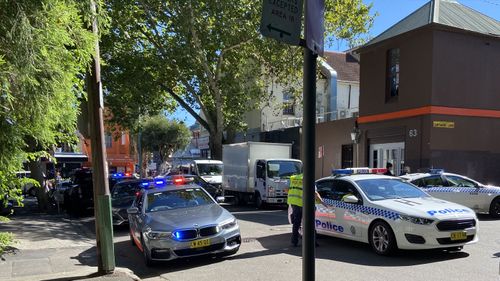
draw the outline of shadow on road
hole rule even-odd
[[[500,220],[500,218],[494,218],[492,217],[488,214],[477,214],[477,217],[479,221],[496,221]]]
[[[242,243],[260,243],[264,250],[242,253],[223,258],[218,258],[211,256],[205,256],[159,263],[153,267],[146,267],[140,251],[128,241],[116,242],[115,246],[116,266],[130,268],[139,278],[147,278],[169,273],[207,266],[229,260],[252,259],[267,256],[287,254],[299,257],[303,254],[301,247],[291,247],[289,242],[291,234],[285,233],[257,238],[244,238]],[[368,244],[322,236],[318,240],[320,245],[316,250],[316,258],[354,264],[381,267],[396,267],[417,265],[456,259],[466,258],[470,255],[465,252],[448,252],[439,250],[425,251],[401,251],[390,257],[379,256],[372,252]],[[85,265],[96,266],[96,251],[95,247],[79,254],[75,259]],[[127,230],[121,228],[116,230],[120,232]]]
[[[370,246],[364,243],[324,236],[319,236],[318,239],[320,246],[316,248],[316,259],[334,260],[341,262],[361,265],[393,267],[408,266],[431,263],[440,261],[464,258],[470,255],[465,252],[449,252],[442,250],[408,251],[398,251],[395,255],[388,257],[380,256],[372,252]],[[261,251],[246,253],[229,257],[227,259],[241,259],[257,257],[267,255],[272,255],[286,253],[298,256],[302,256],[302,249],[299,243],[299,247],[291,247],[290,242],[290,234],[278,234],[278,235],[256,238],[255,241],[261,244],[266,249]]]

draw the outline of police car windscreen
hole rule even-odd
[[[383,200],[390,199],[407,198],[428,197],[428,195],[416,187],[412,185],[396,179],[365,179],[363,180],[357,180],[356,182],[369,199],[373,201]]]
[[[208,194],[199,188],[188,188],[190,189],[167,190],[159,192],[147,193],[146,212],[152,212],[170,210],[182,208],[194,207],[199,206],[211,204],[215,204],[215,203]]]

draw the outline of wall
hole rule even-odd
[[[433,91],[432,104],[453,107],[492,109],[500,110],[500,38],[485,37],[476,34],[466,33],[459,33],[450,31],[436,30],[433,34],[434,55],[433,60]]]
[[[430,104],[431,99],[432,63],[432,46],[433,34],[431,30],[427,28],[422,28],[388,40],[361,50],[360,71],[360,116],[363,116],[419,107]],[[400,81],[399,96],[397,100],[393,100],[386,102],[385,94],[386,90],[386,52],[392,48],[400,48]]]
[[[350,133],[354,127],[355,120],[354,118],[338,120],[316,124],[316,138],[315,161],[316,168],[315,171],[315,178],[318,179],[322,177],[330,176],[332,169],[341,168],[341,159],[342,145],[347,144],[352,144]],[[324,147],[324,155],[322,159],[318,158],[319,145]]]

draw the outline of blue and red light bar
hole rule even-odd
[[[382,174],[388,171],[387,170],[386,168],[372,168],[364,167],[362,168],[352,168],[340,169],[336,169],[332,170],[332,175],[336,176],[337,175],[344,175],[363,174]]]

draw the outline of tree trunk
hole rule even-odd
[[[223,136],[222,131],[217,131],[214,133],[210,134],[209,140],[209,144],[211,153],[211,159],[218,160],[222,160],[222,140]]]
[[[40,183],[40,187],[35,187],[38,206],[39,211],[44,212],[48,211],[48,198],[43,184],[44,182],[44,176],[42,170],[42,164],[40,160],[36,161],[30,161],[29,164],[28,163],[31,173],[31,177],[36,180]]]

